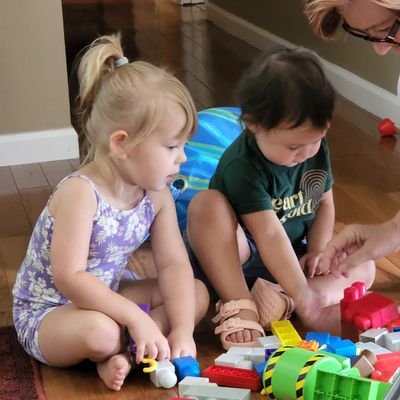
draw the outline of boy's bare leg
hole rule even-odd
[[[233,300],[246,299],[252,300],[251,296],[242,271],[242,265],[250,256],[250,250],[242,228],[238,229],[238,221],[230,205],[222,194],[214,190],[208,190],[199,193],[193,198],[189,206],[187,234],[192,248],[204,272],[223,303]],[[245,330],[228,336],[227,341],[243,343],[255,340],[261,334],[255,330]],[[237,316],[245,320],[257,321],[257,317],[252,311],[242,310]]]
[[[341,277],[336,279],[332,274],[317,276],[307,279],[310,288],[317,294],[320,304],[311,303],[305,306],[309,309],[303,315],[299,315],[303,323],[310,328],[317,331],[327,331],[336,334],[340,334],[341,321],[340,320],[340,308],[338,304],[343,297],[343,292],[345,288],[351,286],[352,283],[359,281],[364,282],[367,289],[373,284],[375,276],[375,263],[372,261],[368,261],[352,269],[348,278]]]
[[[167,335],[170,329],[168,319],[163,304],[163,300],[158,286],[157,279],[144,279],[146,280],[135,281],[127,280],[121,281],[119,292],[120,294],[138,304],[150,304],[152,309],[150,315],[160,329],[163,334]],[[208,291],[203,283],[195,279],[196,302],[195,305],[195,325],[198,324],[208,311],[209,299]]]

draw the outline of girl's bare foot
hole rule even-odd
[[[123,383],[131,368],[131,363],[130,359],[126,353],[121,353],[115,355],[111,357],[106,361],[97,363],[97,370],[100,377],[108,388],[117,391],[121,389]]]

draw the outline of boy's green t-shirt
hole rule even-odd
[[[260,151],[252,134],[245,130],[238,137],[224,152],[214,174],[209,183],[209,188],[218,190],[225,195],[240,219],[240,215],[266,210],[274,210],[281,222],[292,244],[296,245],[305,237],[315,217],[315,213],[318,208],[321,196],[332,187],[333,181],[327,139],[323,139],[318,153],[313,157],[293,167],[280,166],[266,159]]]

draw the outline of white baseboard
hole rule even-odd
[[[58,160],[79,158],[79,154],[78,137],[75,131],[71,126],[67,128],[55,129],[50,130],[4,134],[0,134],[0,166],[6,166]]]
[[[353,73],[330,62],[320,57],[325,69],[328,77],[339,94],[361,108],[380,118],[388,117],[398,126],[400,126],[400,102],[398,97],[394,94],[373,84],[370,82],[361,78]],[[207,15],[207,19],[226,32],[242,40],[259,49],[265,49],[270,46],[275,44],[279,44],[291,48],[294,44],[271,33],[235,15],[212,3],[208,3],[206,7]]]

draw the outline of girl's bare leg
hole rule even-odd
[[[104,314],[94,311],[80,309],[71,304],[58,307],[44,317],[39,329],[39,347],[45,359],[52,365],[60,367],[72,366],[86,359],[96,362],[99,375],[108,388],[119,391],[131,367],[130,361],[126,351],[126,344],[122,338],[121,327],[113,320]]]

